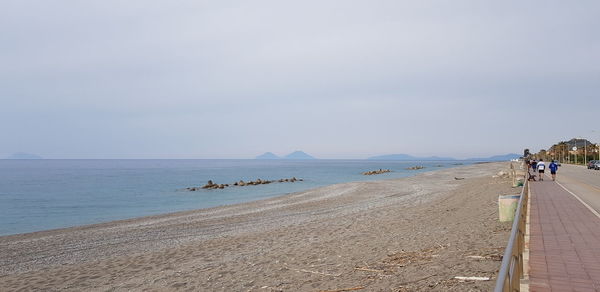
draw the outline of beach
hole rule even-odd
[[[488,291],[492,289],[500,261],[510,230],[510,223],[498,223],[497,200],[499,195],[518,194],[521,189],[511,188],[511,179],[492,176],[510,167],[508,162],[470,165],[422,173],[412,177],[368,182],[343,183],[254,202],[69,228],[0,237],[0,290],[135,291],[341,291],[351,289],[359,291]],[[455,276],[492,277],[490,281],[460,282]]]

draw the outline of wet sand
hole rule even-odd
[[[354,288],[358,291],[487,291],[492,289],[511,224],[497,222],[497,195],[518,194],[521,190],[512,188],[509,178],[493,178],[494,174],[509,167],[509,162],[472,165],[424,173],[410,178],[339,184],[265,200],[229,206],[133,219],[86,226],[0,237],[0,291],[27,290],[66,291],[162,291],[169,290],[192,291],[322,291]],[[460,282],[454,276],[492,277],[492,281]]]

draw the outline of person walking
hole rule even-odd
[[[536,172],[537,174],[537,163],[535,159],[531,161],[531,167],[535,175]]]
[[[553,159],[549,166],[550,172],[551,172],[552,180],[555,181],[556,179],[556,174],[558,167],[558,163],[557,165]]]
[[[537,170],[539,174],[539,180],[542,181],[543,181],[543,179],[545,168],[545,164],[542,159],[541,158],[537,164]]]

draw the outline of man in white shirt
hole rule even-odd
[[[539,180],[542,181],[543,181],[544,172],[545,168],[545,163],[544,165],[543,159],[539,159],[541,160],[537,163],[537,168],[539,175]]]

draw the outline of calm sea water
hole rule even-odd
[[[205,208],[256,200],[341,182],[377,180],[410,176],[420,172],[456,166],[456,162],[419,162],[352,160],[312,160],[308,161],[290,160],[0,160],[0,235],[15,234],[95,223],[177,211]],[[221,190],[203,190],[195,192],[185,191],[185,187],[202,186],[210,179],[217,183],[231,183],[241,180],[292,178],[304,178],[303,182],[274,184],[242,187],[232,187]],[[392,173],[363,177],[362,172],[381,168],[394,170]],[[424,170],[410,171],[404,169],[416,165],[426,166]]]

